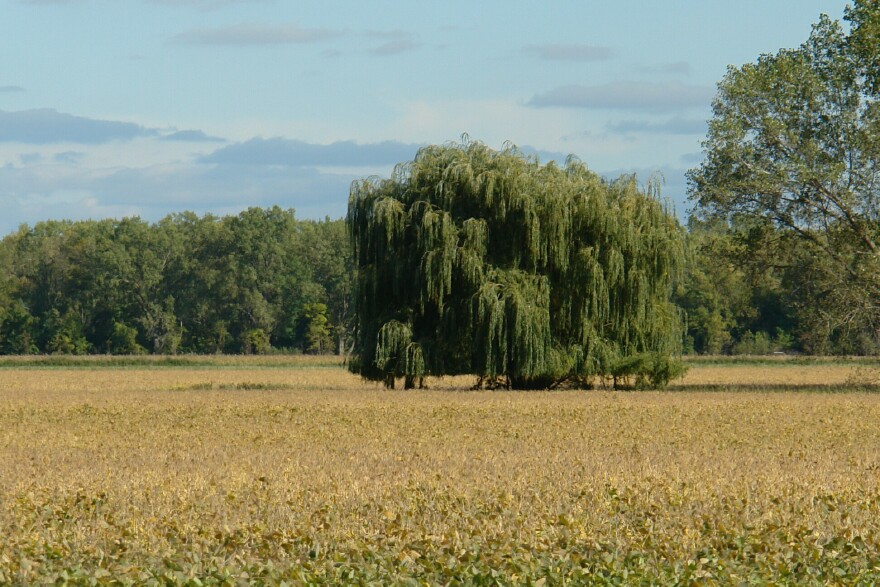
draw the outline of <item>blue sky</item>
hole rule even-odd
[[[803,42],[820,13],[842,18],[844,0],[643,0],[542,2],[509,0],[422,2],[407,1],[215,0],[0,0],[0,235],[40,220],[140,216],[151,221],[181,210],[227,214],[255,205],[294,208],[300,218],[343,217],[351,180],[368,175],[388,175],[395,163],[411,159],[420,145],[458,140],[463,132],[498,149],[507,140],[546,159],[576,154],[592,169],[610,177],[634,171],[643,179],[658,171],[666,178],[665,193],[685,216],[685,171],[698,164],[715,85],[728,67]]]

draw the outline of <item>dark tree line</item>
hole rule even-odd
[[[95,221],[50,221],[24,227],[0,240],[0,352],[7,354],[48,353],[262,353],[277,349],[319,353],[343,351],[348,343],[350,319],[351,258],[343,221],[297,221],[292,210],[272,209],[250,209],[232,217],[198,216],[192,213],[173,214],[154,224],[135,218]]]
[[[295,352],[347,352],[352,347],[354,267],[344,220],[298,221],[292,211],[275,209],[253,209],[231,217],[200,216],[190,213],[173,215],[153,224],[137,219],[72,222],[42,222],[32,227],[24,227],[0,240],[0,354],[41,353],[256,353],[284,350]],[[692,217],[686,228],[684,264],[673,287],[673,301],[681,308],[685,326],[683,352],[701,354],[763,354],[777,351],[822,354],[879,354],[880,346],[871,324],[837,326],[827,316],[829,308],[820,261],[801,247],[768,247],[766,243],[795,238],[783,229]]]

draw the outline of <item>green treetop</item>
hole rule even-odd
[[[357,277],[355,306],[357,334],[350,368],[363,376],[393,386],[395,377],[403,377],[410,387],[427,375],[474,374],[482,384],[541,389],[564,383],[588,387],[599,377],[612,377],[616,385],[632,376],[640,383],[664,384],[676,369],[670,358],[679,351],[682,331],[677,308],[668,300],[683,256],[682,230],[657,198],[654,186],[642,193],[632,176],[608,183],[571,157],[563,168],[551,163],[543,166],[511,146],[495,151],[478,142],[422,148],[411,163],[399,165],[390,180],[366,179],[352,184],[347,221],[354,248]]]
[[[689,174],[691,196],[700,217],[725,221],[749,248],[739,261],[744,265],[772,251],[775,264],[788,264],[799,283],[794,284],[795,300],[814,352],[825,352],[833,348],[817,339],[870,339],[874,342],[847,349],[851,352],[872,352],[880,338],[880,164],[880,4],[877,0],[858,0],[845,12],[851,30],[823,15],[801,47],[763,56],[739,68],[731,67],[719,85],[705,146],[706,159]]]

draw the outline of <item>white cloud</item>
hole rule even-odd
[[[680,156],[681,163],[691,166],[695,165],[702,162],[705,156],[704,152],[692,152],[690,153],[686,153]]]
[[[508,140],[518,144],[536,144],[544,146],[540,139],[564,131],[572,122],[570,114],[562,112],[538,111],[521,106],[510,100],[422,100],[406,102],[397,106],[400,112],[396,121],[385,131],[403,141],[437,143],[458,140],[463,132],[490,145],[499,146]]]
[[[368,50],[371,55],[382,57],[396,55],[412,51],[419,48],[423,45],[415,39],[415,35],[409,32],[400,30],[382,31],[370,30],[363,33],[368,37],[372,37],[385,40],[385,42]]]
[[[401,113],[396,121],[381,130],[404,141],[434,143],[457,141],[464,132],[494,148],[500,148],[506,140],[520,146],[530,145],[537,149],[543,161],[553,154],[575,154],[593,168],[597,165],[613,165],[631,151],[633,145],[621,135],[600,135],[590,132],[572,132],[594,123],[587,113],[573,109],[536,109],[509,100],[450,100],[446,101],[417,101],[405,103],[399,106]]]
[[[73,165],[81,163],[86,156],[85,153],[76,151],[65,151],[60,153],[56,153],[53,157],[54,162],[62,164]]]
[[[298,216],[306,218],[340,217],[345,214],[350,183],[368,174],[389,175],[394,165],[413,158],[420,145],[388,141],[366,144],[344,141],[328,144],[315,144],[287,139],[254,139],[220,148],[212,153],[181,156],[192,144],[178,141],[165,142],[152,137],[133,140],[122,150],[110,144],[89,146],[87,152],[64,150],[64,146],[48,145],[39,152],[21,153],[15,144],[0,145],[0,162],[5,158],[10,162],[0,168],[0,208],[5,212],[0,218],[0,234],[13,230],[23,221],[30,224],[49,219],[82,219],[136,215],[154,221],[170,213],[190,210],[199,213],[233,213],[250,206],[279,206],[297,209]]]
[[[35,164],[43,160],[44,158],[42,154],[37,152],[31,152],[27,153],[22,153],[18,155],[21,164],[26,166]]]

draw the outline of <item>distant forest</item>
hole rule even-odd
[[[298,220],[293,210],[269,209],[252,208],[232,217],[175,213],[154,224],[137,218],[95,221],[51,221],[23,227],[0,240],[0,354],[281,353],[345,353],[353,342],[351,301],[356,278],[344,220]],[[749,263],[743,263],[750,231],[737,232],[725,224],[693,218],[686,227],[687,257],[683,277],[674,287],[674,302],[683,310],[687,326],[683,348],[687,354],[764,354],[776,352],[878,355],[877,334],[856,324],[834,323],[824,317],[822,292],[811,286],[811,276],[805,264],[757,249],[748,251]]]
[[[86,354],[263,353],[282,351],[315,353],[344,352],[347,345],[352,268],[344,221],[296,220],[293,210],[251,208],[235,216],[220,217],[185,213],[171,215],[154,224],[133,217],[121,220],[42,222],[9,235],[0,242],[0,352],[7,354],[54,353]]]

